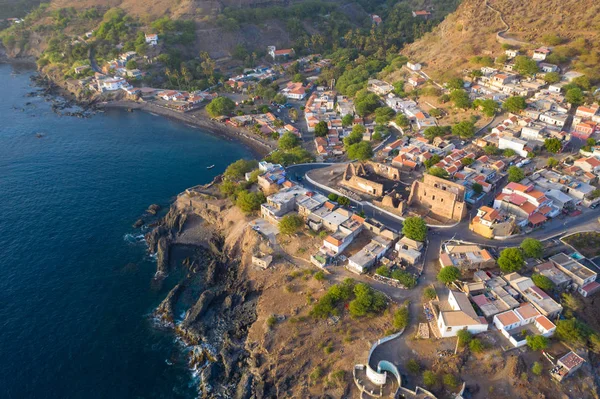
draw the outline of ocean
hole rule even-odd
[[[86,119],[55,115],[45,98],[25,96],[36,89],[30,86],[31,70],[0,65],[0,200],[0,398],[188,398],[197,396],[195,382],[186,366],[185,349],[175,342],[172,332],[155,328],[148,316],[177,281],[173,277],[160,286],[152,283],[156,265],[140,238],[140,231],[131,227],[150,204],[157,203],[166,208],[176,195],[188,187],[209,182],[230,163],[241,158],[251,158],[251,153],[241,145],[151,114],[111,110]]]

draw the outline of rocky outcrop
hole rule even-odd
[[[178,201],[145,237],[150,251],[157,254],[157,277],[166,277],[175,266],[186,272],[183,280],[172,289],[153,314],[161,326],[172,327],[181,340],[190,346],[189,365],[199,373],[201,381],[199,388],[202,397],[236,397],[243,398],[256,397],[254,386],[257,377],[250,374],[248,363],[249,354],[245,347],[245,343],[249,328],[257,319],[256,308],[259,295],[248,280],[243,277],[243,264],[241,260],[245,246],[243,242],[248,235],[237,232],[233,239],[226,232],[229,223],[210,209],[193,210],[184,203]],[[179,237],[187,237],[184,228],[188,219],[190,230],[198,226],[198,218],[202,218],[202,225],[207,234],[201,234],[201,242],[191,245],[189,239],[177,241]],[[184,319],[177,323],[175,313],[187,308]],[[194,212],[193,217],[188,217],[188,212]]]

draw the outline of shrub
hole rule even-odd
[[[324,272],[322,271],[318,271],[318,272],[314,274],[314,276],[315,280],[320,281],[324,281],[326,277]]]
[[[484,348],[484,346],[482,342],[478,339],[472,339],[469,345],[470,350],[475,353],[479,353],[483,352]]]
[[[460,270],[457,268],[453,266],[446,266],[441,269],[437,276],[438,281],[439,281],[445,284],[449,284],[459,279],[461,275]]]
[[[404,329],[408,326],[409,320],[409,311],[408,307],[404,306],[403,306],[394,313],[393,324],[395,329],[399,331]]]
[[[271,315],[267,318],[266,323],[269,328],[271,328],[276,324],[277,320],[275,316],[273,315]]]
[[[423,295],[424,299],[429,300],[433,300],[437,298],[437,294],[435,289],[432,287],[428,287],[423,291]]]
[[[410,359],[406,364],[406,368],[409,373],[413,374],[417,374],[420,372],[421,368],[420,364],[418,363],[416,359]]]
[[[538,240],[531,238],[526,238],[521,242],[520,247],[525,257],[530,258],[541,258],[543,254],[543,244]]]
[[[535,375],[540,376],[543,370],[543,366],[540,363],[536,361],[533,365],[532,367],[532,371]]]
[[[426,387],[430,388],[435,387],[438,383],[438,375],[433,372],[429,370],[427,370],[423,372],[423,382]]]
[[[457,333],[457,337],[459,341],[459,345],[462,347],[469,344],[470,343],[472,339],[472,335],[471,334],[468,330],[464,329],[463,330],[459,330]]]
[[[450,389],[454,389],[458,387],[459,381],[457,377],[452,374],[445,374],[443,377],[443,383],[446,387]]]
[[[279,232],[286,235],[290,235],[294,234],[300,230],[304,224],[303,219],[299,216],[295,214],[289,214],[284,216],[281,220],[279,224]]]
[[[537,351],[546,349],[548,346],[548,339],[545,337],[541,335],[536,335],[534,336],[527,336],[526,339],[527,344],[532,350]]]

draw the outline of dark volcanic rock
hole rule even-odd
[[[137,221],[133,224],[133,228],[138,228],[144,225],[144,220],[140,218],[141,219],[135,220]]]
[[[215,297],[215,293],[210,290],[205,290],[200,296],[198,300],[186,314],[185,318],[182,324],[183,329],[184,328],[188,327],[192,324],[196,323],[202,316],[206,311]]]
[[[146,211],[148,213],[152,215],[156,215],[159,210],[161,209],[160,205],[156,204],[151,204]]]
[[[168,275],[169,255],[169,241],[166,237],[162,237],[158,240],[157,251],[157,268],[156,277],[160,277]]]

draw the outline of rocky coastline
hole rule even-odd
[[[248,329],[257,319],[256,309],[259,293],[243,275],[243,264],[238,253],[244,245],[240,242],[228,245],[223,226],[219,222],[219,215],[207,210],[199,211],[183,205],[182,194],[167,213],[146,235],[149,252],[157,255],[157,271],[154,279],[158,281],[168,278],[170,272],[177,268],[185,274],[155,310],[153,316],[159,327],[172,329],[174,333],[185,345],[188,351],[188,366],[200,377],[199,396],[205,398],[212,397],[251,398],[260,386],[250,369],[254,361],[245,346]],[[196,245],[182,244],[179,239],[192,219],[203,224],[210,233]],[[177,319],[184,309],[185,317]]]

